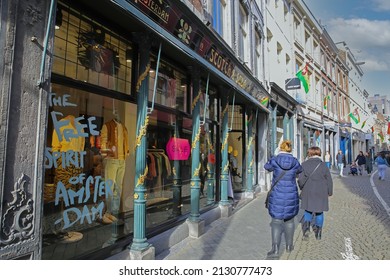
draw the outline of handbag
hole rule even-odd
[[[279,176],[274,182],[271,186],[270,190],[267,193],[267,195],[265,201],[265,208],[269,209],[268,208],[269,204],[269,199],[271,192],[273,188],[284,175],[287,172],[283,170]]]
[[[311,173],[307,178],[303,184],[302,183],[301,191],[299,197],[301,200],[301,194],[304,186],[308,180],[314,173],[318,168],[320,166],[321,162],[320,162]]]

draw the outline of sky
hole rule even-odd
[[[390,0],[304,0],[304,1],[315,17],[325,28],[335,42],[345,41],[355,57],[357,61],[362,61],[366,62],[361,67],[364,73],[362,85],[364,89],[366,89],[370,96],[374,96],[375,94],[386,95],[390,98]]]

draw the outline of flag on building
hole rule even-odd
[[[329,94],[325,96],[324,101],[324,109],[326,110],[327,109],[328,101],[329,99],[330,101],[330,95]]]
[[[361,129],[363,129],[364,125],[365,126],[367,119],[362,123]]]
[[[300,80],[304,88],[306,93],[308,93],[310,88],[309,78],[308,71],[308,65],[306,62],[306,64],[303,69],[302,69],[296,73],[296,77]]]
[[[265,97],[261,99],[260,103],[265,106],[267,106],[269,101],[269,97]]]
[[[379,138],[380,137],[382,143],[384,140],[384,136],[381,130],[378,134]]]
[[[372,133],[374,133],[374,129],[375,130],[373,125],[371,128]]]
[[[388,122],[388,127],[387,134],[390,134],[390,122]]]
[[[360,116],[358,110],[358,108],[356,108],[353,112],[349,113],[349,116],[357,125],[360,121]]]

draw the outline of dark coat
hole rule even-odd
[[[269,205],[268,210],[271,217],[277,219],[290,219],[297,215],[299,210],[299,198],[297,184],[296,182],[297,174],[302,172],[302,167],[296,158],[291,154],[281,152],[276,157],[272,157],[265,165],[264,168],[268,171],[273,172],[272,184],[278,178],[283,170],[287,171],[273,188],[269,198]]]
[[[301,208],[308,211],[313,212],[321,212],[329,210],[329,204],[328,197],[333,194],[333,183],[329,169],[323,161],[317,157],[312,157],[302,163],[303,171],[299,176],[298,183],[301,190]],[[320,164],[316,171],[310,176],[318,164]]]
[[[359,154],[356,159],[355,161],[356,161],[358,165],[364,165],[366,163],[366,159],[364,155],[361,155]]]

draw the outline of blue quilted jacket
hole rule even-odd
[[[286,172],[272,189],[269,199],[269,205],[268,210],[271,217],[277,219],[290,219],[297,215],[299,210],[299,198],[296,180],[297,175],[303,171],[302,167],[296,158],[292,154],[280,152],[277,156],[273,157],[265,164],[264,168],[268,171],[273,172],[272,184],[277,179],[283,170]]]

